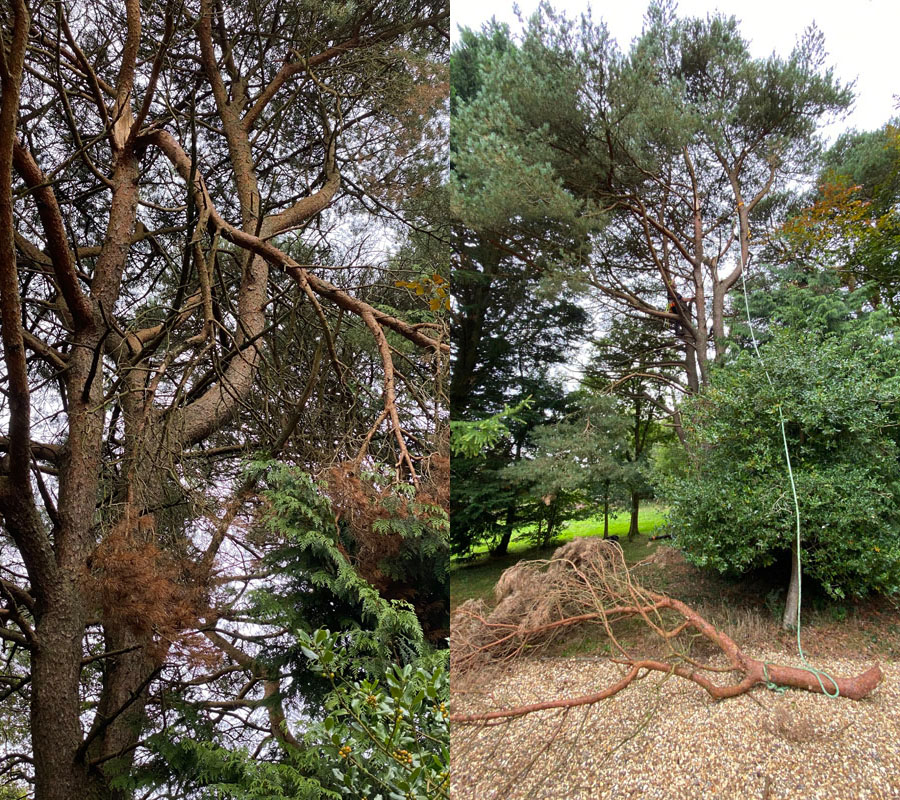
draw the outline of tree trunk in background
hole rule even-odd
[[[603,538],[606,539],[609,535],[608,526],[609,528],[609,481],[607,481],[605,485],[604,506],[604,531]]]
[[[695,394],[699,391],[701,383],[697,365],[697,351],[693,341],[686,332],[684,337],[685,347],[685,368],[687,379],[687,383],[691,394]]]
[[[639,533],[639,527],[638,523],[639,519],[639,511],[640,499],[638,494],[632,491],[631,498],[631,509],[630,524],[627,538],[632,539]]]
[[[505,529],[500,541],[495,548],[491,550],[491,554],[495,556],[504,556],[507,552],[509,543],[512,535],[515,522],[517,499],[514,494],[507,507]],[[514,443],[515,447],[513,464],[521,459],[521,454],[527,432],[523,429],[517,433]],[[540,527],[538,532],[540,536]]]
[[[452,372],[449,393],[451,416],[456,419],[461,417],[469,407],[471,391],[476,382],[475,375],[480,363],[482,341],[487,314],[493,300],[493,283],[500,261],[500,252],[492,246],[485,245],[477,249],[484,269],[476,280],[467,282],[460,280],[457,285],[462,307],[459,319],[453,330],[453,338],[457,346],[457,353]]]
[[[791,576],[785,605],[785,609],[782,624],[785,629],[796,629],[798,624],[800,591],[800,564],[796,541],[793,541],[791,549]]]
[[[515,522],[515,515],[516,507],[515,502],[511,502],[507,508],[505,527],[502,537],[496,546],[491,551],[491,555],[497,557],[504,556],[507,552]]]
[[[545,544],[549,544],[555,532],[556,526],[556,507],[555,502],[549,507],[547,521],[547,529],[546,533]]]

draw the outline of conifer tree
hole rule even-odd
[[[332,504],[320,530],[343,560],[342,581],[360,580],[385,604],[400,603],[410,624],[439,641],[446,628],[446,597],[440,596],[447,527],[419,521],[447,515],[448,427],[442,404],[448,362],[446,236],[435,221],[443,218],[449,9],[445,0],[383,4],[325,4],[303,0],[15,3],[0,12],[0,311],[3,369],[0,375],[0,633],[4,664],[0,699],[19,721],[1,764],[39,800],[122,800],[133,795],[137,773],[173,725],[196,744],[226,749],[251,785],[288,751],[297,756],[293,780],[307,794],[323,791],[297,730],[302,708],[277,660],[255,660],[269,642],[300,635],[247,616],[246,600],[264,581],[277,588],[299,579],[300,565],[269,560],[287,535],[259,524],[267,506],[261,477],[244,471],[248,459],[279,459],[321,482],[317,502]],[[347,626],[364,624],[343,583],[332,582],[333,604],[348,609]],[[398,560],[390,565],[372,555],[371,538],[381,533]],[[166,785],[164,772],[140,786]],[[216,791],[194,783],[197,797]]]

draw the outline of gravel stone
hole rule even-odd
[[[454,725],[452,733],[452,797],[456,800],[688,800],[711,798],[732,800],[900,800],[900,663],[881,663],[886,679],[868,699],[856,701],[791,690],[781,694],[759,687],[748,694],[716,703],[698,686],[679,678],[652,674],[598,705],[569,711],[545,711],[492,727]],[[453,693],[453,713],[467,713],[590,693],[617,680],[622,668],[604,659],[527,658],[489,675],[480,688]],[[873,664],[862,660],[809,658],[811,665],[837,675],[858,674]],[[775,663],[801,666],[796,654],[747,650],[749,655]]]

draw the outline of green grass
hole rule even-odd
[[[567,541],[580,536],[603,536],[603,519],[601,515],[584,520],[568,522],[561,535],[557,537],[560,542]],[[639,517],[639,532],[643,534],[649,534],[665,521],[665,510],[653,505],[647,505],[641,511]],[[623,538],[627,535],[630,522],[630,513],[622,513],[617,516],[610,516],[609,529],[610,535],[617,535]]]
[[[546,557],[547,552],[536,549],[525,555],[521,552],[511,553],[499,558],[489,558],[482,563],[476,563],[450,569],[450,594],[451,610],[469,599],[480,598],[491,603],[494,586],[502,572],[524,557],[531,558],[537,558]]]
[[[603,536],[603,518],[601,514],[587,519],[564,523],[561,530],[554,538],[555,546],[580,536]],[[639,516],[639,533],[649,534],[665,521],[665,510],[652,504],[648,504],[642,507]],[[535,549],[528,536],[535,526],[531,525],[517,529],[509,543],[508,553],[523,553]],[[624,538],[627,534],[630,522],[630,514],[625,511],[616,515],[610,515],[609,526],[609,534],[619,536]],[[486,545],[473,547],[471,561],[488,554],[490,548]]]
[[[471,598],[481,598],[488,602],[492,599],[493,587],[502,572],[520,560],[548,558],[554,549],[564,542],[581,536],[603,536],[603,518],[601,516],[568,523],[550,546],[544,548],[536,547],[526,538],[527,529],[519,530],[510,542],[509,551],[505,556],[497,558],[489,556],[486,546],[475,550],[475,558],[464,562],[455,561],[451,566],[450,581],[451,609]],[[648,504],[641,512],[639,518],[639,535],[630,542],[626,539],[630,518],[627,512],[610,518],[609,535],[619,535],[626,562],[632,563],[650,555],[655,547],[655,543],[648,545],[648,537],[664,520],[664,510]]]

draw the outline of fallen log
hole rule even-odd
[[[652,671],[671,674],[696,683],[717,701],[743,694],[760,685],[774,685],[859,700],[869,695],[883,680],[883,670],[876,665],[853,677],[835,677],[809,669],[767,663],[749,656],[727,635],[686,604],[667,595],[645,589],[634,581],[618,543],[580,538],[558,549],[550,561],[522,562],[505,571],[498,582],[496,592],[497,606],[491,611],[471,600],[456,611],[451,627],[451,661],[454,680],[472,680],[472,673],[489,664],[514,659],[545,645],[565,630],[583,624],[601,625],[618,655],[611,660],[626,667],[622,679],[593,693],[574,698],[558,699],[472,714],[451,714],[450,722],[492,724],[548,709],[565,709],[596,703],[613,696]],[[613,631],[614,624],[625,619],[640,619],[664,646],[664,657],[650,658],[630,652]],[[683,635],[706,638],[728,661],[727,667],[694,659],[678,642]],[[713,676],[728,673],[734,676],[730,683],[717,682]]]

